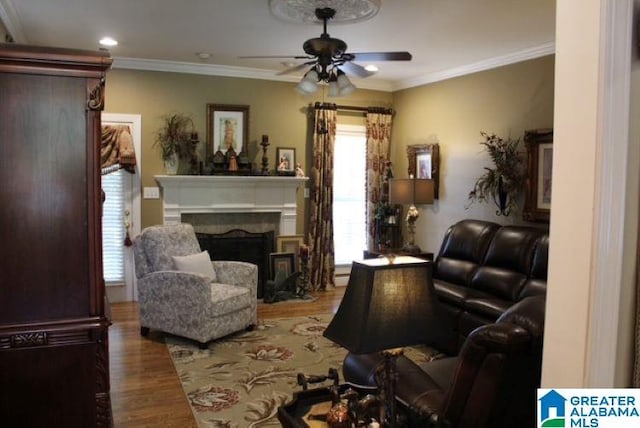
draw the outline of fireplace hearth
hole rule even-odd
[[[269,279],[269,254],[274,251],[275,235],[274,231],[260,232],[256,233],[247,231],[242,229],[235,229],[222,233],[196,233],[201,249],[208,251],[212,260],[220,260],[243,261],[252,263],[258,266],[258,298],[262,298],[263,296],[265,282]]]

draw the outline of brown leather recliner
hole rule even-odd
[[[428,426],[439,427],[472,428],[490,427],[495,428],[529,427],[535,426],[536,408],[536,389],[540,384],[545,298],[541,295],[525,298],[504,312],[495,323],[478,327],[466,339],[458,356],[436,360],[418,365],[404,356],[397,359],[398,378],[396,390],[397,399],[409,409],[409,414],[423,422],[409,426],[424,427]],[[375,385],[375,372],[382,360],[379,354],[360,355],[348,354],[344,361],[343,373],[346,381],[357,384]]]

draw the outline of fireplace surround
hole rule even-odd
[[[297,205],[297,190],[305,184],[307,177],[272,176],[206,176],[158,175],[154,177],[162,189],[163,215],[163,224],[181,223],[183,214],[229,213],[240,215],[244,213],[277,213],[279,217],[277,228],[279,235],[296,235]]]
[[[209,250],[212,258],[253,262],[259,266],[259,297],[261,297],[264,283],[268,279],[268,255],[273,249],[274,237],[281,235],[296,235],[298,188],[303,187],[308,178],[304,177],[276,176],[200,176],[158,175],[154,177],[162,189],[163,215],[163,224],[171,224],[185,222],[192,224],[198,236],[202,248]]]

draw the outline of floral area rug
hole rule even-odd
[[[195,343],[172,336],[164,336],[177,372],[199,428],[213,428],[276,427],[280,426],[276,416],[277,408],[292,399],[292,393],[301,389],[297,384],[296,374],[317,375],[327,375],[329,368],[341,369],[346,350],[323,337],[322,333],[331,319],[331,315],[279,319],[261,320],[253,331],[239,333],[210,343],[208,349],[200,350]],[[406,348],[405,353],[416,362],[428,360],[434,356],[430,348]],[[329,382],[310,386],[310,388],[329,385]]]

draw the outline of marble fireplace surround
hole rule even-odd
[[[262,232],[275,229],[276,235],[296,235],[297,195],[298,188],[303,188],[308,178],[304,177],[266,176],[200,176],[178,175],[155,175],[155,179],[162,188],[163,216],[163,224],[179,223],[183,221],[193,223],[196,231],[208,233],[220,233],[236,228],[244,229],[253,232]]]

